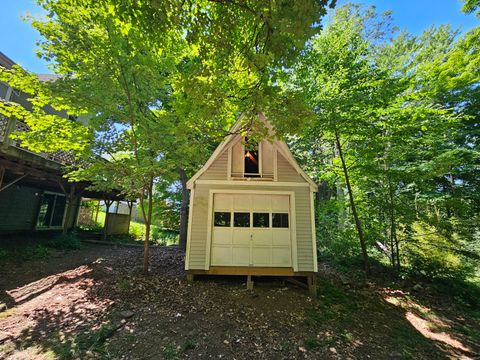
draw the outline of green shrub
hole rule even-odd
[[[448,238],[431,227],[423,223],[418,222],[413,225],[413,232],[412,239],[406,242],[403,249],[406,256],[407,266],[407,272],[416,276],[422,276],[431,279],[436,279],[465,280],[475,276],[475,272],[478,265],[474,260],[464,256],[463,254],[455,250],[457,247],[461,247],[461,242],[452,235]]]
[[[48,258],[50,254],[50,250],[44,245],[39,244],[37,245],[27,245],[21,248],[16,248],[18,249],[13,250],[11,256],[14,258],[21,260],[42,260]]]
[[[73,233],[69,233],[64,235],[59,235],[54,237],[53,240],[46,243],[46,246],[57,249],[62,250],[75,250],[81,248],[81,242],[76,233],[74,231]]]

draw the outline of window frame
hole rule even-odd
[[[231,228],[233,224],[232,217],[232,211],[214,211],[213,218],[213,226],[219,228]],[[226,226],[220,225],[216,225],[216,220],[215,215],[218,213],[229,214],[228,226],[227,224]]]
[[[289,229],[291,228],[290,223],[290,213],[288,212],[271,212],[272,216],[272,229]],[[275,214],[280,215],[286,215],[287,219],[287,226],[274,226],[274,216]],[[284,223],[282,222],[284,221],[280,220],[281,224]]]

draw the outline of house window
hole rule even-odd
[[[234,215],[234,227],[250,227],[250,213],[248,212],[235,212]]]
[[[259,168],[258,143],[253,142],[246,138],[245,139],[244,164],[244,177],[260,177]]]
[[[230,227],[231,221],[231,219],[230,212],[215,212],[214,215],[214,226],[219,227]]]
[[[61,227],[63,223],[66,205],[66,200],[65,196],[57,194],[48,193],[44,193],[43,196],[37,220],[37,227],[40,228]]]
[[[269,226],[269,213],[253,213],[253,227],[266,228],[270,227]]]
[[[275,228],[287,228],[289,227],[289,223],[288,214],[286,213],[273,213],[272,216],[272,227]]]

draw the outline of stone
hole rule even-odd
[[[124,310],[126,311],[122,311],[120,314],[121,317],[126,319],[131,318],[134,314],[134,312],[129,310]]]

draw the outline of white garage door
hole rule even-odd
[[[218,194],[214,194],[214,206],[211,255],[211,266],[254,266],[277,267],[292,267],[290,232],[290,200],[288,195],[240,194]]]

